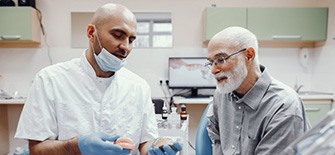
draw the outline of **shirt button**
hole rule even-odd
[[[233,145],[230,147],[233,149],[235,149],[235,146]]]
[[[241,127],[237,126],[235,127],[238,129]]]
[[[241,106],[238,106],[238,109],[241,109]]]

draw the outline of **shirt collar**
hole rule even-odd
[[[264,66],[260,65],[260,70],[261,68],[262,73],[260,77],[256,82],[254,86],[241,98],[238,97],[234,92],[230,93],[231,99],[237,101],[235,102],[240,103],[244,102],[247,105],[254,110],[256,110],[258,107],[260,102],[267,90],[272,80],[270,74],[269,74]]]
[[[243,102],[242,101],[241,98],[237,95],[235,91],[232,92],[228,94],[229,96],[229,100],[232,101],[239,103]]]
[[[94,69],[91,65],[87,59],[86,55],[87,51],[86,49],[85,53],[84,51],[82,55],[80,58],[81,64],[84,70],[90,78],[94,79],[92,80],[103,79],[104,81],[108,81],[107,82],[112,80],[117,74],[115,71],[114,75],[108,78],[101,78],[97,77]]]
[[[80,58],[81,64],[84,70],[90,78],[94,79],[96,78],[96,74],[93,68],[88,61],[86,57],[87,50],[85,50]]]

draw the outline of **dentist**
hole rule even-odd
[[[149,154],[149,149],[152,154],[175,154],[183,148],[177,141],[172,143],[165,139],[158,137],[157,127],[153,105],[151,99],[151,90],[146,81],[124,67],[128,56],[131,52],[136,33],[137,23],[134,14],[122,5],[109,3],[98,8],[87,28],[87,36],[89,40],[89,47],[81,57],[47,67],[38,72],[21,114],[15,138],[25,139],[29,141],[30,154],[35,155],[43,154],[56,155],[72,154],[95,155]]]

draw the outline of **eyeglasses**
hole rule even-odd
[[[225,63],[227,59],[234,55],[238,54],[246,50],[246,48],[242,49],[229,55],[225,57],[226,56],[221,56],[217,58],[212,61],[207,62],[205,65],[205,67],[211,68],[213,65],[214,63],[214,65],[223,64]]]

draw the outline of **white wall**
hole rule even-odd
[[[314,49],[309,49],[311,52],[311,60],[310,67],[306,68],[301,67],[298,57],[300,49],[296,48],[260,48],[260,61],[267,66],[274,77],[293,87],[297,78],[300,84],[305,84],[304,89],[312,89],[335,92],[335,60],[335,40],[331,39],[335,37],[335,7],[335,0],[324,0],[320,1],[312,0],[270,0],[266,1],[262,0],[186,0],[130,0],[126,1],[122,0],[116,0],[111,2],[123,4],[127,6],[132,10],[137,12],[144,11],[172,11],[173,23],[174,47],[170,49],[134,49],[128,61],[127,67],[147,80],[151,87],[153,97],[161,97],[164,95],[159,86],[158,82],[160,78],[167,78],[167,61],[169,56],[206,56],[206,49],[202,46],[203,30],[203,13],[204,9],[212,4],[216,4],[219,7],[309,7],[325,6],[330,8],[329,13],[328,38],[325,45]],[[51,57],[54,63],[65,61],[80,56],[85,49],[71,49],[71,11],[87,11],[92,12],[99,6],[112,1],[104,0],[59,0],[55,1],[37,0],[36,3],[43,15],[43,22],[47,35],[47,43],[49,44]],[[40,48],[0,48],[0,83],[0,88],[12,94],[17,89],[22,95],[27,96],[32,79],[38,70],[51,64],[48,58],[48,47],[44,39]],[[10,122],[11,140],[15,132],[16,124],[15,120]],[[15,148],[12,143],[17,143],[11,141],[11,152]],[[17,118],[16,114],[13,118]]]
[[[329,6],[328,31],[328,37],[325,45],[321,47],[316,48],[313,56],[313,60],[312,79],[313,79],[312,84],[313,89],[318,90],[335,92],[335,19],[335,1],[333,0],[329,0],[325,1],[319,1]]]
[[[174,47],[170,49],[134,49],[129,59],[127,67],[137,73],[148,81],[153,90],[152,97],[161,97],[163,94],[158,84],[159,78],[167,78],[167,60],[169,56],[205,56],[206,50],[203,46],[202,42],[203,34],[203,10],[212,4],[216,4],[219,7],[260,7],[275,6],[298,7],[321,6],[330,6],[329,29],[335,25],[331,14],[334,14],[334,0],[324,1],[306,0],[274,0],[270,1],[254,0],[224,0],[196,1],[192,0],[174,1],[175,0],[167,1],[147,0],[137,1],[124,1],[120,0],[112,2],[124,4],[132,10],[137,12],[144,11],[172,11],[173,23]],[[43,22],[47,35],[47,43],[49,44],[51,56],[54,63],[68,60],[80,56],[84,49],[71,49],[71,20],[70,16],[72,11],[94,11],[97,7],[111,1],[105,0],[73,0],[69,1],[65,0],[58,0],[56,1],[37,1],[37,6],[41,11],[43,15]],[[326,76],[317,76],[313,74],[325,75],[325,66],[331,61],[323,61],[329,59],[333,49],[334,44],[334,40],[329,40],[326,46],[317,48],[313,58],[313,62],[314,68],[303,69],[299,64],[298,59],[298,48],[260,48],[260,61],[267,66],[274,77],[293,87],[297,78],[300,83],[305,85],[305,89],[315,88],[320,89],[325,89],[330,84],[324,84],[324,80],[320,83],[314,83],[312,78],[320,79]],[[26,96],[34,76],[38,70],[50,64],[48,57],[48,49],[46,43],[43,41],[40,48],[0,48],[0,73],[2,77],[0,80],[0,88],[10,93],[18,90],[22,95]],[[334,32],[330,31],[330,38],[334,36]]]

